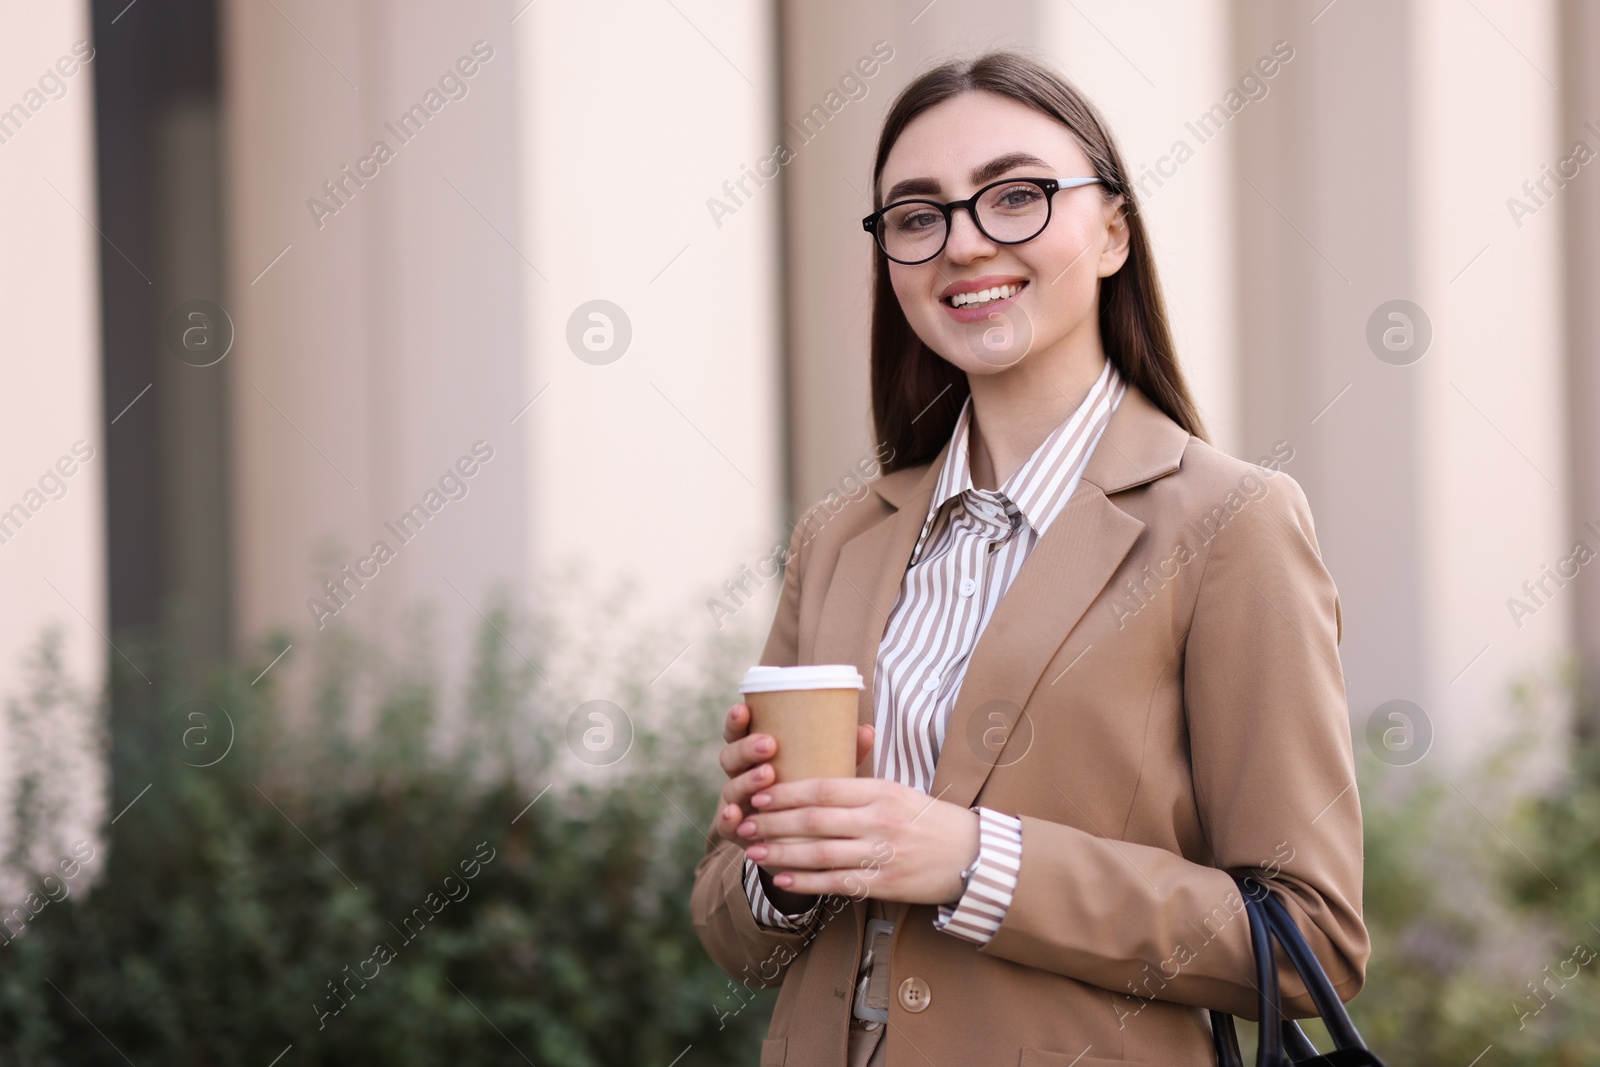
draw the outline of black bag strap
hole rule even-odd
[[[1305,984],[1317,1010],[1338,1049],[1367,1049],[1366,1045],[1360,1036],[1325,972],[1318,962],[1283,904],[1269,892],[1265,892],[1263,902],[1273,931]]]
[[[1267,892],[1256,883],[1257,889],[1252,889],[1245,880],[1235,878],[1245,901],[1250,930],[1257,979],[1259,1034],[1256,1067],[1287,1067],[1287,1057],[1284,1049],[1283,1022],[1278,976],[1270,927],[1255,892]]]
[[[1327,1064],[1384,1066],[1366,1047],[1322,967],[1282,903],[1273,896],[1267,884],[1251,876],[1233,878],[1244,900],[1251,932],[1252,953],[1256,971],[1260,1026],[1256,1067],[1292,1067],[1296,1064]],[[1333,1053],[1320,1054],[1295,1022],[1284,1017],[1273,942],[1280,944],[1304,983],[1336,1046]],[[1210,1012],[1214,1046],[1219,1067],[1243,1067],[1233,1016],[1214,1010]]]
[[[1284,1044],[1288,1060],[1292,1065],[1307,1060],[1313,1060],[1320,1055],[1318,1051],[1301,1029],[1296,1021],[1285,1018],[1283,1022]]]
[[[1219,1067],[1244,1067],[1233,1016],[1211,1009],[1210,1014],[1214,1047]],[[1292,1064],[1313,1059],[1320,1054],[1294,1020],[1284,1019],[1283,1024],[1286,1050]]]
[[[1218,1067],[1243,1067],[1242,1056],[1232,1015],[1211,1009],[1210,1016],[1214,1046]]]

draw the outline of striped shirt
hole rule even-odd
[[[876,663],[874,774],[929,793],[947,724],[979,636],[1026,559],[1073,493],[1094,447],[1127,389],[1109,360],[1082,402],[998,490],[975,489],[970,473],[971,396],[963,405],[920,533],[878,651]],[[975,805],[981,820],[978,863],[965,891],[954,905],[940,904],[934,928],[984,945],[1000,927],[1016,885],[1022,846],[1020,818]],[[805,930],[819,914],[821,901],[800,915],[781,912],[766,898],[755,863],[745,859],[743,881],[757,923],[776,929]]]

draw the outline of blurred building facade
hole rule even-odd
[[[46,626],[61,626],[74,676],[96,685],[120,635],[169,622],[199,654],[248,653],[291,675],[331,631],[391,637],[415,608],[429,609],[445,661],[460,664],[468,634],[500,594],[535,605],[557,572],[599,589],[621,582],[637,612],[682,634],[681,663],[719,626],[765,632],[778,583],[751,579],[802,509],[848,479],[872,450],[866,370],[870,165],[881,114],[900,87],[934,61],[991,47],[1017,46],[1053,60],[1107,115],[1143,200],[1183,358],[1216,445],[1247,459],[1276,453],[1309,494],[1325,558],[1340,588],[1353,730],[1394,699],[1421,707],[1439,759],[1467,753],[1498,736],[1511,683],[1573,651],[1600,658],[1600,444],[1591,414],[1600,399],[1600,7],[1588,0],[1088,2],[929,0],[639,3],[115,0],[30,6],[0,16],[0,183],[9,194],[0,251],[0,307],[10,351],[0,435],[0,592],[0,697],[21,692],[23,655]]]

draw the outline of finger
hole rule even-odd
[[[861,763],[873,753],[874,747],[875,728],[869,725],[860,725],[857,732],[857,764]]]
[[[731,743],[745,736],[748,731],[750,723],[749,707],[742,702],[732,705],[725,719],[724,730],[724,739],[726,743]]]
[[[863,839],[846,837],[824,837],[815,841],[775,843],[769,841],[745,838],[747,854],[753,849],[756,854],[750,856],[752,862],[773,872],[801,870],[817,871],[840,870],[852,871],[870,866],[873,861]],[[781,833],[774,836],[787,836]]]
[[[808,806],[772,811],[765,807],[758,807],[734,828],[736,839],[748,842],[786,837],[810,837],[824,840],[792,844],[788,847],[823,851],[822,857],[833,866],[851,863],[868,845],[867,817],[859,808],[839,806]],[[796,853],[791,851],[783,855],[802,857],[801,866],[814,865],[805,861],[817,855],[816,851]],[[847,853],[838,850],[847,843],[852,850]],[[751,833],[742,833],[748,827]]]
[[[751,795],[772,785],[776,774],[770,763],[764,763],[732,778],[725,786],[722,793],[724,809],[731,805],[737,805],[741,812],[741,818],[753,814],[756,810],[750,803]]]
[[[797,869],[786,869],[775,873],[774,884],[779,888],[791,893],[809,896],[833,895],[844,896],[854,900],[862,900],[871,896],[874,885],[873,872],[853,869],[813,870]],[[779,877],[786,878],[789,884],[783,884]]]
[[[884,880],[883,862],[872,855],[852,847],[862,842],[832,841],[829,846],[837,850],[838,859],[793,858],[797,849],[812,847],[800,844],[777,845],[766,843],[746,847],[748,858],[773,876],[774,884],[787,891],[806,895],[841,894],[860,900],[871,895],[874,888],[882,892],[888,888]],[[762,855],[748,855],[752,851]]]
[[[731,777],[738,775],[758,764],[770,760],[776,753],[776,740],[767,734],[751,734],[726,745],[719,755],[719,760],[726,774]]]
[[[718,813],[716,828],[723,836],[731,840],[738,841],[736,828],[748,814],[740,805],[726,802],[726,798]]]
[[[870,804],[883,795],[885,786],[894,784],[875,777],[816,777],[783,782],[764,789],[751,798],[753,806],[764,812],[807,807],[852,808]]]

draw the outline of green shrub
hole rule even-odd
[[[463,716],[445,723],[423,648],[391,664],[349,643],[325,642],[312,696],[298,709],[257,675],[282,645],[208,680],[205,695],[227,714],[196,720],[186,665],[156,648],[129,649],[152,683],[123,668],[112,681],[112,815],[134,802],[105,835],[102,849],[65,899],[48,903],[0,953],[0,1062],[27,1064],[185,1063],[263,1067],[290,1045],[289,1063],[618,1065],[671,1063],[692,1045],[694,1064],[755,1062],[774,995],[719,1024],[728,983],[700,948],[687,909],[703,838],[690,819],[709,820],[721,782],[714,756],[729,679],[751,650],[717,647],[707,661],[718,682],[689,687],[630,682],[618,700],[637,730],[628,756],[607,770],[584,766],[566,752],[566,717],[578,701],[557,695],[539,675],[558,654],[546,647],[526,662],[501,634],[514,632],[502,609],[479,634]],[[44,781],[25,773],[13,797],[23,825],[37,830]],[[378,693],[370,728],[359,726],[362,687]],[[39,853],[37,835],[11,849],[12,867]],[[19,873],[36,887],[47,871],[31,858]],[[60,666],[47,646],[38,669],[44,677]],[[231,718],[232,748],[218,756]],[[572,780],[542,793],[558,773]]]
[[[1515,686],[1510,701],[1515,728],[1510,741],[1474,767],[1447,772],[1423,764],[1395,769],[1370,760],[1362,772],[1366,841],[1365,917],[1374,942],[1366,987],[1350,1006],[1352,1016],[1371,1046],[1394,1064],[1518,1065],[1558,1067],[1600,1067],[1600,958],[1573,958],[1577,945],[1600,951],[1600,771],[1592,747],[1570,740],[1559,747],[1565,757],[1551,776],[1533,768],[1539,740],[1552,732],[1536,722],[1536,705],[1551,702],[1538,685]],[[1571,701],[1570,676],[1553,693],[1558,703]]]

